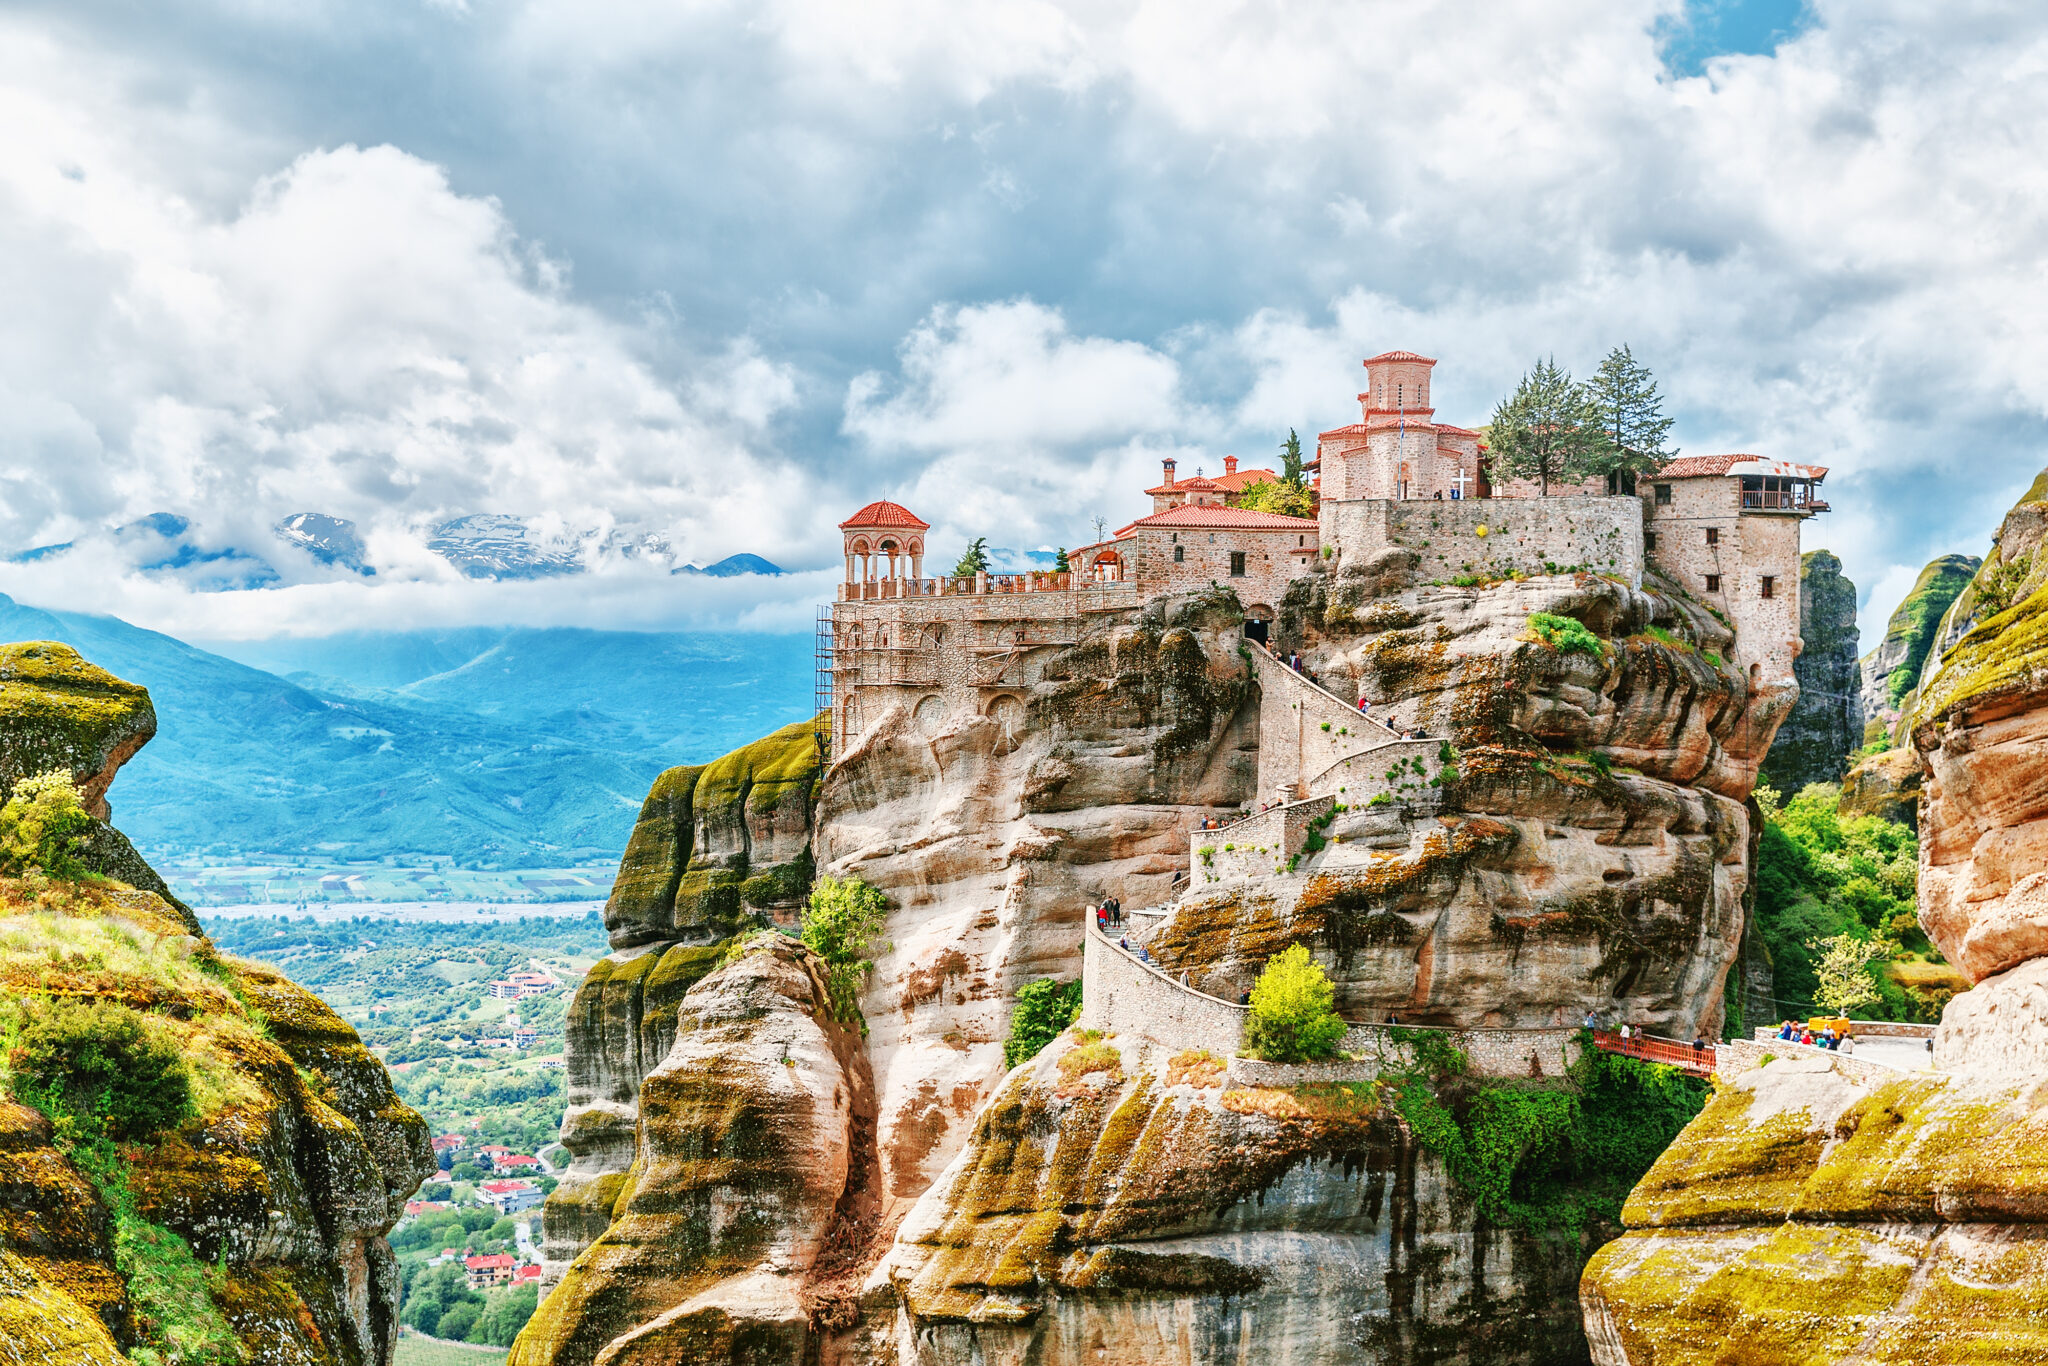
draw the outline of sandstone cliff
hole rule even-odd
[[[1623,1212],[1629,1232],[1596,1254],[1581,1284],[1587,1331],[1598,1366],[1656,1366],[1725,1360],[1719,1345],[1736,1340],[1760,1363],[1925,1363],[2047,1360],[2048,1178],[2039,1156],[2048,1126],[2048,832],[2048,565],[2039,551],[2048,520],[2048,481],[2039,481],[2003,523],[1992,553],[1949,610],[1901,723],[1925,778],[1920,795],[1920,918],[1930,937],[1974,985],[1949,1001],[1933,1043],[1931,1073],[1781,1047],[1785,1055],[1735,1076],[1642,1181]]]
[[[1384,1096],[1369,1086],[1294,1089],[1233,1086],[1218,1059],[1193,1051],[1175,1057],[1132,1040],[1085,1041],[1070,1033],[1011,1075],[977,1119],[972,1140],[901,1228],[886,1273],[916,1331],[898,1336],[899,1361],[931,1366],[974,1361],[1022,1361],[1067,1366],[1101,1362],[1274,1363],[1569,1362],[1582,1355],[1570,1294],[1579,1256],[1573,1239],[1489,1228]]]
[[[668,1054],[677,1032],[677,1011],[687,990],[719,964],[734,932],[768,919],[791,923],[811,881],[811,826],[821,759],[810,722],[794,724],[709,764],[670,769],[654,782],[629,841],[604,919],[615,951],[588,973],[567,1014],[567,1107],[562,1139],[572,1163],[546,1206],[543,1247],[550,1284],[607,1228],[632,1159],[641,1083]]]
[[[1327,848],[1271,875],[1200,890],[1183,899],[1152,942],[1164,966],[1196,975],[1208,990],[1234,998],[1272,952],[1295,940],[1307,941],[1340,985],[1342,1007],[1376,1020],[1391,1009],[1406,1023],[1520,1028],[1574,1024],[1589,1010],[1621,1015],[1670,1037],[1719,1028],[1723,982],[1740,943],[1749,828],[1744,803],[1775,726],[1792,702],[1790,683],[1753,692],[1732,663],[1728,629],[1665,584],[1641,592],[1604,575],[1559,575],[1472,588],[1402,587],[1362,575],[1303,580],[1287,603],[1281,647],[1300,649],[1311,671],[1344,698],[1362,695],[1397,726],[1442,737],[1446,772],[1439,803],[1403,800],[1348,809],[1334,817]],[[1530,631],[1538,612],[1588,626],[1587,648],[1560,650]]]
[[[1861,703],[1867,722],[1883,722],[1887,734],[1907,696],[1916,685],[1949,608],[1983,565],[1978,557],[1954,554],[1938,557],[1923,568],[1912,587],[1888,620],[1886,633],[1876,647],[1860,661]]]
[[[1800,633],[1803,646],[1793,666],[1800,690],[1798,700],[1773,741],[1762,767],[1762,777],[1785,795],[1795,794],[1810,783],[1840,781],[1849,765],[1849,757],[1863,746],[1864,714],[1861,692],[1863,680],[1857,659],[1856,592],[1854,584],[1842,576],[1840,559],[1824,549],[1802,555],[1800,579]]]
[[[217,955],[191,918],[111,827],[95,823],[82,852],[87,863],[147,875],[69,879],[33,870],[0,881],[0,1000],[12,1034],[68,1001],[98,1002],[95,1017],[172,1048],[190,1082],[190,1112],[170,1129],[131,1137],[117,1150],[90,1147],[94,1114],[58,1110],[59,1123],[20,1099],[46,1104],[14,1054],[0,1113],[0,1339],[18,1359],[115,1366],[133,1358],[387,1366],[396,1343],[397,1265],[384,1238],[408,1194],[432,1168],[424,1122],[397,1100],[384,1070],[341,1019],[274,970]],[[92,667],[63,645],[37,643],[0,649],[0,748],[9,790],[23,775],[61,767],[105,814],[105,791],[117,768],[155,729],[146,693]]]
[[[923,1193],[964,1142],[972,1116],[1000,1082],[1010,1000],[1019,986],[1037,978],[1079,976],[1083,908],[1114,894],[1132,907],[1162,900],[1186,861],[1187,833],[1201,817],[1236,808],[1252,797],[1257,772],[1254,695],[1236,601],[1227,594],[1157,601],[1142,609],[1098,614],[1074,646],[1031,663],[1023,688],[1024,725],[1014,733],[990,716],[969,711],[929,719],[903,712],[878,717],[848,748],[824,779],[818,819],[818,867],[875,884],[893,903],[884,952],[865,999],[879,1106],[878,1140],[884,1195],[898,1211]]]
[[[1526,1240],[1480,1218],[1371,1086],[1337,1095],[1216,1085],[1221,1075],[1125,1036],[1060,1044],[1005,1078],[1000,1052],[1012,995],[1026,981],[1079,974],[1083,908],[1113,893],[1130,909],[1174,902],[1151,941],[1161,965],[1232,998],[1280,946],[1305,941],[1338,978],[1344,1008],[1426,1024],[1574,1026],[1589,1008],[1676,1036],[1719,1026],[1723,985],[1740,944],[1750,831],[1745,801],[1796,686],[1741,670],[1730,628],[1671,584],[1573,573],[1458,587],[1414,583],[1414,564],[1389,561],[1307,580],[1285,601],[1279,636],[1334,693],[1277,669],[1242,642],[1237,606],[1221,592],[1095,615],[1075,644],[1035,655],[1022,684],[1023,725],[980,713],[875,715],[818,782],[810,857],[819,871],[862,878],[889,896],[888,944],[865,993],[865,1051],[799,987],[803,951],[775,943],[776,1005],[763,1005],[765,950],[704,977],[750,911],[744,892],[717,914],[683,908],[691,870],[714,855],[698,843],[701,779],[678,770],[651,794],[608,919],[616,951],[587,981],[572,1014],[568,1142],[577,1164],[548,1207],[549,1252],[563,1278],[520,1343],[515,1366],[685,1359],[781,1361],[1181,1360],[1567,1361],[1582,1349],[1568,1288],[1583,1257],[1576,1244]],[[1329,726],[1290,721],[1301,778],[1363,744],[1395,743],[1400,764],[1342,779],[1314,848],[1242,851],[1176,897],[1200,818],[1234,819],[1259,793],[1262,736],[1312,699]],[[807,1169],[764,1168],[752,1136],[772,1131]],[[1433,738],[1397,742],[1351,708],[1362,692],[1380,716]],[[1576,623],[1570,649],[1534,630],[1538,613]],[[788,1086],[762,1087],[756,1059],[783,1065]],[[687,1078],[687,1106],[657,1082]]]
[[[735,942],[729,962],[688,989],[671,1023],[672,1041],[638,1087],[638,1124],[626,1141],[630,1171],[611,1189],[609,1217],[548,1297],[514,1348],[509,1366],[624,1366],[685,1361],[805,1362],[815,1338],[856,1321],[850,1274],[874,1229],[878,1195],[873,1149],[874,1087],[857,1022],[835,1018],[823,968],[816,955],[788,936],[766,932]]]

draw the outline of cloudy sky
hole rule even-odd
[[[1835,549],[1864,593],[1866,642],[1925,558],[1982,548],[2002,511],[2047,461],[2048,16],[2022,4],[1888,0],[1570,0],[1248,4],[935,0],[191,0],[180,5],[7,0],[0,21],[0,553],[77,540],[81,552],[0,567],[0,591],[205,638],[458,621],[795,627],[827,589],[841,517],[874,496],[896,497],[933,522],[938,559],[977,534],[1019,549],[1088,540],[1092,519],[1134,516],[1162,455],[1211,468],[1353,417],[1361,356],[1397,346],[1436,355],[1439,413],[1472,425],[1540,354],[1584,372],[1622,341],[1657,370],[1688,453],[1746,450],[1827,465],[1833,512],[1808,525],[1808,543]],[[592,544],[655,535],[698,563],[749,550],[812,575],[710,584],[610,556],[577,580],[478,585],[424,549],[427,527],[467,513],[510,513]],[[213,592],[105,532],[160,510],[189,517],[200,549],[244,548],[282,576],[258,591]],[[275,542],[272,524],[302,510],[355,520],[378,576],[321,567]]]

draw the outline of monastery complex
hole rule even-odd
[[[1741,454],[1678,458],[1634,484],[1596,479],[1540,497],[1533,481],[1490,482],[1482,433],[1435,420],[1430,391],[1434,359],[1403,350],[1368,358],[1359,421],[1321,433],[1310,463],[1315,517],[1293,517],[1235,505],[1250,486],[1281,477],[1271,469],[1240,470],[1233,456],[1220,477],[1177,477],[1176,461],[1166,459],[1160,484],[1145,490],[1154,509],[1102,541],[1069,552],[1070,570],[926,577],[923,564],[928,523],[895,502],[872,502],[842,523],[846,577],[820,628],[821,652],[830,651],[832,757],[837,758],[892,707],[903,706],[928,729],[965,707],[1021,731],[1026,690],[1055,651],[1074,644],[1089,614],[1132,608],[1155,596],[1223,586],[1234,590],[1250,622],[1269,623],[1294,580],[1364,567],[1392,553],[1415,556],[1412,582],[1475,583],[1516,574],[1593,572],[1641,586],[1646,564],[1731,623],[1753,687],[1788,683],[1799,648],[1800,524],[1828,506],[1816,496],[1826,469]]]

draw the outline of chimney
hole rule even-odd
[[[1172,458],[1163,458],[1164,482],[1168,487],[1175,483],[1176,460]]]
[[[1231,455],[1224,456],[1224,463],[1226,476],[1236,474],[1238,462],[1238,457]]]

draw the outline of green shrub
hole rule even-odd
[[[211,1297],[205,1264],[201,1263],[183,1238],[170,1229],[135,1216],[131,1208],[116,1210],[115,1265],[127,1287],[131,1324],[139,1343],[129,1356],[139,1366],[227,1366],[244,1361],[242,1346]]]
[[[500,1288],[489,1293],[484,1307],[466,1336],[471,1342],[510,1347],[537,1307],[538,1291],[536,1286],[528,1284],[522,1286]]]
[[[1332,1057],[1347,1025],[1333,1010],[1333,988],[1321,965],[1315,962],[1304,945],[1294,944],[1269,960],[1253,988],[1245,1032],[1245,1053],[1250,1056],[1284,1064]]]
[[[1537,612],[1529,614],[1528,625],[1534,635],[1552,648],[1565,653],[1584,653],[1598,657],[1602,652],[1602,642],[1590,629],[1575,619],[1548,613]]]
[[[8,1063],[16,1092],[82,1141],[100,1138],[139,1139],[180,1124],[193,1115],[190,1073],[177,1048],[151,1021],[131,1008],[110,1002],[49,1001],[31,999]]]
[[[76,877],[86,871],[75,856],[93,822],[68,774],[54,770],[21,779],[0,811],[0,868],[15,874],[37,869],[59,877]]]
[[[874,949],[885,923],[889,903],[879,890],[857,878],[842,879],[826,876],[816,881],[802,922],[801,939],[826,961],[835,1011],[843,1024],[859,1024],[864,1037],[868,1028],[859,1006],[859,992],[874,962],[867,955]]]
[[[1082,1007],[1082,982],[1078,979],[1066,984],[1047,977],[1027,984],[1018,991],[1004,1050],[1005,1068],[1013,1068],[1035,1056],[1063,1030],[1077,1021]]]

